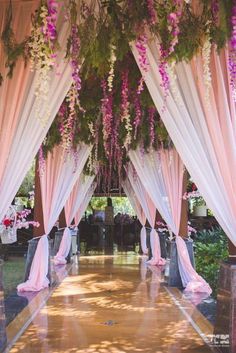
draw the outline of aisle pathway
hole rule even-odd
[[[200,336],[202,327],[208,331],[208,325],[194,307],[189,304],[182,308],[178,300],[181,296],[178,291],[164,287],[160,270],[156,267],[148,268],[144,265],[140,266],[141,259],[135,256],[101,256],[81,257],[79,265],[74,264],[70,274],[55,291],[45,306],[34,319],[32,323],[9,352],[14,353],[22,352],[27,353],[47,353],[133,353],[137,352],[146,353],[178,353],[182,352],[191,353],[206,353],[211,352],[210,348],[206,345]]]

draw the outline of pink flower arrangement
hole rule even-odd
[[[29,226],[38,227],[40,226],[39,222],[31,221],[27,221],[27,218],[31,212],[32,211],[28,209],[24,209],[24,210],[20,212],[16,212],[16,214],[15,214],[12,212],[10,216],[5,216],[1,223],[1,226],[4,226],[6,229],[11,228],[15,225],[15,216],[16,218],[16,228],[18,229],[25,228],[29,228]]]

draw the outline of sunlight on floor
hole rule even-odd
[[[129,352],[158,353],[173,352],[178,353],[182,352],[191,353],[208,353],[210,350],[193,328],[189,321],[182,312],[180,307],[176,305],[169,294],[165,289],[163,282],[163,276],[160,269],[146,266],[144,262],[139,257],[127,256],[118,258],[113,256],[92,256],[81,258],[79,265],[75,264],[71,271],[71,275],[65,279],[52,295],[47,304],[33,320],[33,322],[11,350],[11,353],[29,352],[74,353],[122,353]],[[188,311],[190,318],[196,310],[195,306],[189,306]]]

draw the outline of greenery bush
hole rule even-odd
[[[219,275],[220,262],[228,258],[228,253],[227,238],[224,232],[219,226],[211,230],[203,231],[197,233],[195,241],[195,251],[196,269],[199,274],[208,282],[211,287],[213,291],[213,297],[216,298],[217,293],[218,273]]]

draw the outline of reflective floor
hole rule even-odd
[[[192,353],[202,353],[211,352],[210,348],[205,344],[201,337],[202,329],[209,330],[208,325],[197,311],[194,306],[181,301],[181,294],[176,295],[176,291],[165,287],[161,270],[156,267],[146,267],[140,258],[134,255],[124,256],[99,256],[81,257],[79,265],[74,263],[69,275],[54,292],[47,303],[33,320],[33,322],[10,350],[11,353],[25,352],[81,353],[123,353],[127,352],[158,353],[177,353],[181,352]]]

